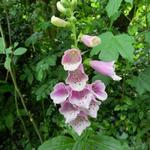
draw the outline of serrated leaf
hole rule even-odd
[[[10,64],[11,66],[11,59],[9,55],[7,55],[4,63],[4,67],[8,70],[10,71],[11,67]]]
[[[21,47],[17,48],[14,52],[14,55],[22,55],[28,50],[26,48]]]
[[[134,41],[134,39],[130,36],[126,34],[122,34],[114,36],[111,32],[106,32],[102,34],[101,33],[100,37],[102,41],[102,43],[96,47],[93,48],[91,52],[91,56],[99,54],[99,59],[101,59],[107,61],[117,60],[119,56],[119,54],[124,58],[129,60],[130,62],[131,60],[132,62],[134,54],[133,56],[134,49],[132,45],[132,44]]]
[[[4,54],[5,45],[3,40],[4,39],[0,37],[0,54]]]
[[[55,137],[50,140],[47,141],[42,144],[38,149],[39,150],[72,150],[73,144],[74,144],[74,140],[72,138],[64,136],[57,136],[59,137]]]
[[[130,36],[126,34],[123,34],[115,36],[117,47],[118,52],[119,52],[122,57],[129,60],[130,61],[132,61],[134,56],[133,51],[134,53],[134,49],[132,45],[132,44],[134,41],[134,39]]]
[[[137,92],[141,95],[142,94],[147,91],[149,91],[150,93],[150,78],[149,80],[150,76],[150,68],[147,68],[146,71],[139,73],[139,76],[134,76],[133,79],[132,78],[130,85],[131,83],[131,86],[135,87]]]
[[[117,13],[122,1],[123,0],[109,0],[109,1],[106,7],[106,10],[109,17],[113,16],[116,12]]]

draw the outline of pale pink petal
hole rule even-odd
[[[81,91],[72,91],[71,96],[69,98],[70,103],[84,109],[88,109],[91,101],[93,97],[93,95],[89,89],[86,88]]]
[[[114,61],[108,62],[93,60],[91,62],[90,60],[90,65],[93,69],[102,74],[108,76],[110,76],[112,79],[118,81],[116,80],[121,80],[121,77],[117,76],[115,72]]]
[[[102,101],[107,99],[107,95],[108,96],[106,92],[105,91],[105,85],[102,81],[98,80],[95,81],[95,82],[91,84],[91,90],[97,99],[98,97],[99,100],[103,100]]]
[[[64,115],[65,119],[66,119],[66,123],[68,123],[76,119],[76,118],[80,112],[80,110],[76,108],[71,104],[67,101],[65,101],[61,106],[61,108],[59,110],[62,115]]]
[[[73,71],[77,69],[81,63],[82,61],[81,53],[80,50],[74,49],[70,49],[66,51],[65,51],[63,56],[62,59],[62,64],[64,68],[64,70]]]
[[[100,103],[98,101],[94,100],[92,100],[89,107],[88,114],[90,116],[94,118],[98,117],[97,116],[97,111],[98,113]]]
[[[85,129],[90,126],[90,122],[88,121],[87,117],[82,116],[78,116],[77,118],[69,123],[73,128],[79,136],[80,136]]]
[[[101,43],[101,39],[97,36],[95,36],[83,35],[81,38],[81,42],[82,42],[88,47],[94,47],[100,44]]]
[[[68,76],[66,80],[66,84],[69,84],[72,89],[76,91],[80,91],[84,89],[86,85],[86,83],[88,80],[88,76],[84,73],[83,66],[82,64],[81,64],[78,69],[77,69],[74,71],[70,71],[68,72]]]
[[[59,104],[65,101],[69,96],[69,92],[67,86],[63,83],[59,83],[55,85],[54,89],[50,94],[51,99],[52,99],[55,104]]]

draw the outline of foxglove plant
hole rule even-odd
[[[66,21],[54,16],[51,19],[51,23],[58,27],[66,27],[68,23],[72,31],[72,37],[75,44],[69,49],[65,51],[62,57],[61,63],[65,71],[68,71],[68,75],[66,79],[65,83],[61,82],[56,84],[53,91],[50,93],[50,97],[55,104],[60,104],[59,112],[63,115],[65,119],[65,123],[68,123],[75,131],[80,136],[84,130],[91,125],[90,124],[89,117],[95,118],[97,117],[97,113],[102,102],[107,99],[108,96],[105,90],[106,89],[105,85],[101,80],[97,80],[93,83],[89,84],[88,82],[89,78],[87,74],[86,74],[84,70],[84,66],[82,62],[82,55],[81,50],[78,49],[77,45],[78,41],[76,36],[75,21],[76,20],[74,16],[73,10],[76,4],[77,4],[77,0],[73,0],[70,2],[66,0],[62,0],[59,2],[57,2],[57,9],[64,14],[66,12],[71,12],[67,14],[68,20]],[[109,76],[115,80],[120,80],[121,78],[115,74],[114,62],[106,62],[94,60],[90,60],[89,65],[98,72],[104,75]],[[102,40],[98,36],[82,35],[79,40],[88,47],[94,47],[100,44]]]

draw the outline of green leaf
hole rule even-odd
[[[12,129],[13,127],[14,122],[14,118],[12,114],[10,114],[5,117],[5,122],[6,126],[8,129]]]
[[[50,140],[47,141],[42,144],[38,149],[39,150],[72,150],[73,144],[74,144],[74,140],[72,138],[64,136],[57,136],[59,137],[55,137]]]
[[[150,32],[146,32],[145,35],[145,42],[149,43],[150,45]]]
[[[125,0],[125,2],[132,4],[133,2],[133,0]]]
[[[0,37],[0,54],[4,54],[5,45],[3,40],[4,39]]]
[[[114,36],[111,32],[106,32],[102,34],[101,33],[100,37],[102,41],[102,43],[96,47],[93,48],[91,52],[91,56],[99,54],[99,59],[105,60],[108,61],[117,60],[119,56],[119,54],[124,58],[130,61],[133,61],[134,53],[133,55],[134,49],[132,45],[132,44],[134,41],[134,39],[130,36],[126,34],[122,34]]]
[[[96,150],[94,149],[95,147],[95,146],[89,142],[88,142],[87,138],[86,140],[80,140],[75,143],[72,150]]]
[[[123,147],[120,142],[113,138],[113,137],[101,135],[97,135],[93,136],[89,139],[87,143],[92,144],[90,145],[94,145],[94,150],[123,150]]]
[[[136,88],[136,90],[140,95],[147,91],[149,91],[150,93],[150,68],[146,68],[148,69],[145,69],[145,71],[140,73],[139,74],[138,76],[134,76],[132,80],[130,80],[130,85]]]
[[[42,81],[44,74],[43,70],[39,70],[37,73],[36,79],[39,81]]]
[[[147,15],[147,20],[149,27],[150,25],[150,11]]]
[[[84,138],[80,140],[79,140],[75,143],[73,149],[71,150],[122,150],[124,149],[120,142],[113,138],[113,137],[101,135],[93,135],[95,136],[91,136],[87,139],[88,138]]]
[[[109,17],[113,16],[116,12],[117,13],[122,1],[123,0],[109,0],[109,1],[106,7],[106,10]]]
[[[17,48],[14,52],[14,55],[22,55],[28,50],[26,48],[21,47]]]
[[[8,70],[12,69],[11,68],[11,59],[9,55],[7,55],[4,63],[4,67]]]

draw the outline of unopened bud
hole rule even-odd
[[[96,36],[82,35],[81,38],[81,42],[82,42],[88,47],[94,47],[100,44],[101,44],[101,39],[97,36]]]
[[[57,2],[56,6],[57,5],[58,12],[59,11],[64,14],[66,13],[66,9],[65,8],[61,3],[62,2]]]
[[[51,19],[51,23],[56,26],[59,27],[66,27],[68,24],[68,22],[64,21],[64,20],[54,16],[52,16]]]

